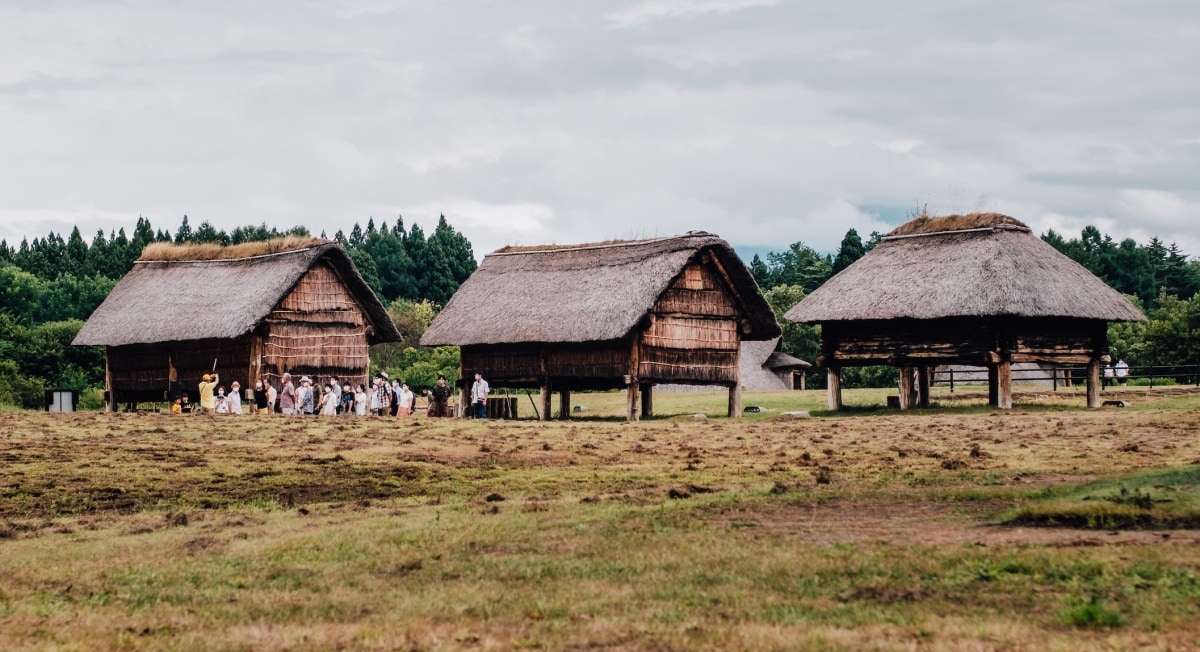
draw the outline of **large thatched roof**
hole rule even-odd
[[[688,263],[708,251],[728,274],[750,320],[752,332],[743,334],[744,339],[768,339],[780,333],[777,321],[745,265],[725,241],[710,233],[692,232],[684,236],[572,246],[505,248],[486,256],[477,270],[462,286],[422,337],[422,345],[462,345],[537,342],[587,342],[620,339],[632,331]]]
[[[1111,321],[1145,321],[1146,317],[1123,296],[1094,275],[1031,233],[1026,225],[1010,217],[997,214],[976,214],[912,220],[891,232],[874,249],[807,296],[785,315],[788,320],[804,323],[905,318],[930,319],[953,317],[995,317],[999,316],[1075,318]]]
[[[371,343],[397,341],[401,336],[378,299],[359,274],[346,252],[338,244],[323,241],[293,243],[296,249],[280,251],[271,245],[258,251],[274,251],[257,255],[244,255],[255,250],[225,250],[241,257],[222,257],[211,247],[158,248],[137,262],[92,315],[76,337],[73,344],[116,346],[143,343],[235,338],[253,331],[310,268],[322,261],[330,265],[362,309],[374,332],[367,337]]]

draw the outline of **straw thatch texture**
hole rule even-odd
[[[678,237],[594,245],[503,249],[488,256],[454,296],[422,337],[422,345],[457,345],[611,341],[625,338],[635,329],[691,262],[710,254],[715,266],[728,275],[727,291],[734,293],[737,312],[746,318],[745,339],[766,339],[779,335],[779,326],[748,270],[727,243],[712,234],[697,232]],[[712,311],[725,310],[714,292]],[[662,337],[674,337],[671,327],[663,327]]]
[[[256,329],[280,302],[315,265],[326,264],[353,298],[367,322],[367,337],[371,343],[398,341],[399,334],[384,308],[357,271],[345,251],[335,243],[324,243],[295,250],[241,258],[224,258],[210,252],[207,260],[190,260],[159,253],[163,260],[139,260],[90,318],[74,340],[75,345],[104,345],[111,346],[211,339],[226,340],[245,335]]]
[[[776,350],[780,341],[779,337],[768,340],[754,341],[747,340],[740,343],[740,353],[738,361],[738,380],[743,390],[754,391],[773,391],[794,389],[789,380],[792,372],[805,370],[811,367],[809,363]],[[710,391],[722,388],[716,385],[666,383],[656,386],[656,391],[670,392],[693,391]]]
[[[923,320],[956,317],[1024,317],[1069,318],[1109,321],[1145,321],[1145,316],[1125,298],[1094,275],[1029,232],[1028,228],[1013,218],[994,214],[920,218],[895,229],[874,249],[806,297],[784,315],[791,321],[806,323],[867,320],[914,319]]]

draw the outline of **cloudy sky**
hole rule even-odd
[[[142,214],[157,228],[176,229],[183,215],[224,228],[263,222],[285,228],[301,223],[316,233],[403,216],[428,228],[442,212],[484,253],[506,244],[560,243],[673,234],[700,228],[720,234],[742,251],[780,250],[796,240],[832,252],[847,229],[887,231],[921,206],[936,214],[981,210],[1005,212],[1043,232],[1050,227],[1072,236],[1089,223],[1118,238],[1158,236],[1200,256],[1200,5],[1192,0],[1067,0],[813,2],[762,0],[282,1],[4,0],[0,5],[0,235],[11,243],[79,226],[88,240],[97,228],[131,227]]]

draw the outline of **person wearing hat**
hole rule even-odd
[[[210,374],[204,374],[202,380],[199,384],[200,402],[201,413],[206,414],[211,414],[215,413],[215,404],[214,391],[219,381],[219,374],[215,373]]]
[[[240,383],[235,380],[230,384],[230,391],[226,398],[229,414],[242,415],[242,407],[241,402],[242,398],[241,393]]]
[[[304,375],[301,379],[301,386],[297,391],[297,412],[304,415],[313,415],[315,406],[315,397],[311,379]]]

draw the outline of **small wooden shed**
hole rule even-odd
[[[990,403],[1003,409],[1012,407],[1012,363],[1037,362],[1064,365],[1088,365],[1088,406],[1099,407],[1100,358],[1107,353],[1107,323],[1147,320],[1128,300],[1097,277],[1031,233],[1026,225],[1008,216],[992,213],[917,218],[893,230],[869,253],[826,282],[791,309],[784,317],[795,322],[821,324],[822,356],[817,363],[828,368],[829,408],[841,409],[840,368],[848,366],[888,365],[900,368],[900,408],[929,404],[930,369],[941,364],[962,364],[988,367]]]
[[[460,345],[463,377],[469,379],[478,371],[496,387],[537,388],[541,391],[539,418],[549,417],[552,391],[561,392],[560,416],[570,416],[570,391],[627,388],[629,420],[653,412],[651,386],[663,383],[718,385],[730,388],[729,414],[741,415],[738,375],[739,345],[743,339],[769,339],[780,335],[779,325],[748,269],[725,241],[709,233],[691,232],[684,236],[569,246],[508,247],[489,254],[429,327],[420,342],[425,345]]]
[[[202,375],[217,370],[224,386],[236,379],[247,390],[263,375],[278,386],[283,373],[338,379],[353,384],[368,383],[370,344],[398,341],[401,337],[382,304],[361,277],[346,252],[338,244],[308,237],[224,247],[212,245],[151,245],[88,320],[72,344],[106,346],[106,385],[109,409],[128,402],[165,400],[182,391],[194,395]]]

